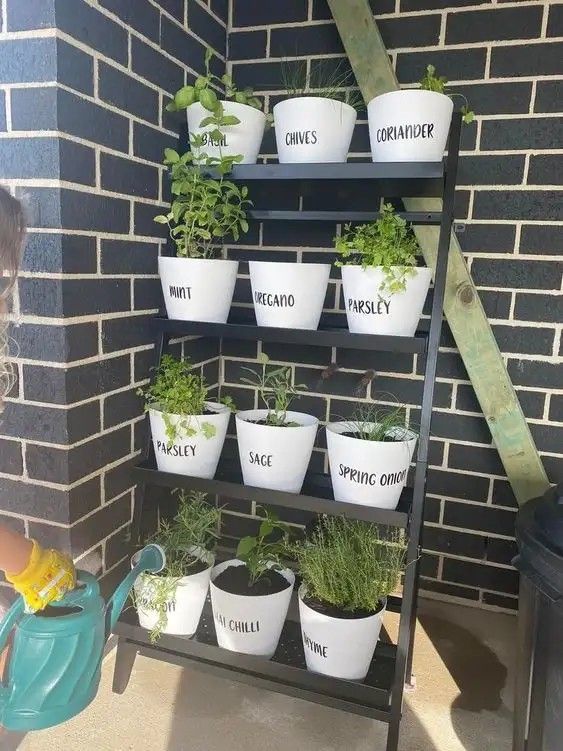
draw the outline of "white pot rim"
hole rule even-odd
[[[319,269],[319,270],[323,269],[331,268],[331,264],[317,263],[310,263],[306,261],[300,262],[262,261],[249,261],[249,267],[251,268],[258,265],[265,267],[267,266],[279,269],[283,268],[294,269],[297,271],[312,267]]]
[[[164,576],[147,572],[143,572],[139,578],[148,582],[166,580],[172,581],[176,580],[179,587],[194,577],[199,576],[213,568],[215,564],[215,554],[211,551],[205,549],[198,546],[189,546],[186,551],[202,562],[209,564],[206,568],[196,573],[191,574],[187,574],[181,577]]]
[[[197,264],[205,267],[211,264],[216,264],[221,263],[227,265],[234,265],[238,266],[238,261],[220,258],[193,258],[173,256],[159,256],[159,263],[174,264],[179,265],[188,263],[193,265]]]
[[[204,405],[216,414],[223,414],[226,412],[230,412],[230,408],[223,404],[216,402],[208,402],[206,401]],[[187,417],[204,420],[212,416],[213,415],[190,415],[182,414],[166,413],[170,417],[182,418]],[[165,412],[161,409],[157,403],[149,405],[149,411],[162,415]]]
[[[451,97],[445,94],[418,88],[420,89],[400,89],[384,93],[373,97],[367,104],[368,108],[375,100],[383,100],[383,98],[391,98],[404,97],[407,93],[411,97],[413,95],[424,98],[445,98],[452,102]]]
[[[245,566],[246,564],[241,559],[230,559],[214,566],[211,576],[211,585],[228,596],[245,599],[249,602],[256,602],[265,601],[274,596],[281,594],[294,585],[295,581],[295,574],[290,568],[276,569],[278,573],[284,577],[288,583],[289,586],[280,591],[266,595],[247,595],[231,593],[223,589],[214,583],[215,578],[226,569],[232,567]],[[275,564],[271,563],[270,568]]]
[[[251,111],[255,113],[265,119],[266,117],[265,113],[260,109],[253,107],[250,105],[226,99],[219,99],[219,102],[225,107],[225,105],[230,108],[234,108],[236,109],[240,108]],[[211,115],[212,113],[200,104],[202,103],[198,101],[187,106],[186,110],[194,107],[199,104],[203,109]]]
[[[304,428],[308,428],[319,424],[319,419],[306,413],[290,411],[286,413],[289,420],[297,421],[298,422],[303,421],[299,425],[293,426],[275,426],[263,424],[256,424],[256,420],[264,419],[268,414],[268,409],[252,409],[238,412],[235,417],[237,422],[243,422],[247,424],[253,424],[260,429],[277,430],[283,430]],[[257,419],[249,419],[252,417]]]
[[[376,445],[381,445],[404,444],[418,439],[418,435],[412,429],[406,428],[398,428],[405,431],[405,438],[401,440],[391,442],[377,441],[366,441],[363,439],[343,434],[349,431],[357,424],[374,426],[377,423],[373,423],[362,421],[357,423],[343,420],[327,423],[326,428],[327,431],[338,435],[343,439],[352,442],[370,443]]]
[[[329,615],[320,612],[311,607],[303,600],[306,595],[306,588],[304,583],[302,583],[298,591],[298,598],[304,606],[313,612],[317,613],[325,618],[339,622],[344,621],[350,621],[356,623],[366,622],[375,617],[382,615],[386,608],[387,602],[387,597],[380,598],[380,607],[374,612],[367,616],[360,618],[351,618],[343,616],[342,617]]]
[[[345,108],[355,113],[356,111],[351,105],[347,103],[334,98],[317,96],[306,95],[291,96],[283,100],[274,105],[273,112],[281,105],[294,102],[298,104],[302,102],[328,102],[340,104]]]
[[[382,266],[368,266],[364,267],[360,264],[349,263],[342,265],[341,270],[356,270],[356,271],[369,274],[375,272],[381,273],[385,268]],[[417,273],[422,272],[431,274],[431,269],[426,266],[416,266],[394,265],[389,267],[390,269],[397,270],[401,270],[410,268],[415,269]]]

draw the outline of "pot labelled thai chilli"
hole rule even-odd
[[[265,512],[256,536],[245,537],[239,542],[236,559],[229,560],[216,566],[211,575],[211,598],[218,645],[228,650],[250,654],[271,657],[277,648],[292,594],[295,578],[293,572],[285,567],[282,560],[289,528],[270,512]]]
[[[474,113],[468,109],[467,101],[463,95],[446,92],[447,77],[437,76],[434,65],[428,65],[424,77],[420,80],[420,89],[408,89],[389,92],[375,97],[368,103],[368,118],[372,158],[374,162],[436,162],[442,160],[448,135],[453,109],[452,97],[460,96],[465,102],[462,108],[463,122],[470,123],[474,118]]]
[[[380,530],[376,525],[337,517],[322,517],[311,538],[293,546],[293,552],[302,581],[299,591],[299,608],[303,645],[307,667],[310,671],[342,679],[363,680],[367,675],[376,647],[386,606],[386,598],[396,587],[404,567],[405,547],[400,531]]]
[[[238,447],[244,483],[253,486],[297,493],[301,490],[312,452],[318,428],[318,419],[310,415],[289,410],[292,401],[299,396],[297,390],[305,390],[305,385],[294,385],[292,381],[292,371],[290,367],[272,365],[266,354],[262,353],[259,359],[262,367],[259,373],[249,368],[243,368],[250,376],[241,379],[243,383],[255,387],[266,408],[240,411],[236,416]]]
[[[162,634],[171,634],[192,636],[197,629],[208,590],[211,573],[215,560],[214,550],[219,531],[220,511],[205,501],[205,494],[193,491],[189,494],[176,490],[179,497],[178,512],[171,521],[160,519],[157,533],[149,540],[162,546],[166,555],[166,568],[158,574],[142,574],[134,585],[134,602],[141,626],[149,630],[151,642],[156,642]]]
[[[213,52],[207,47],[205,58],[206,74],[198,77],[193,85],[184,86],[175,94],[174,99],[165,107],[169,111],[177,111],[186,110],[190,137],[198,137],[194,142],[194,153],[196,160],[204,163],[207,156],[216,158],[241,156],[240,163],[256,163],[268,117],[263,113],[263,102],[253,94],[252,88],[238,89],[230,75],[224,74],[220,78],[211,72],[210,68]],[[215,88],[225,88],[225,99],[219,99]]]
[[[336,250],[339,255],[336,265],[341,267],[344,300],[349,331],[355,333],[406,336],[413,336],[418,325],[431,280],[430,268],[417,266],[418,244],[410,228],[402,217],[396,214],[391,204],[385,204],[379,219],[372,223],[354,226],[346,225],[344,233],[335,238]]]
[[[208,400],[208,388],[202,375],[195,371],[188,360],[178,360],[169,355],[164,355],[157,369],[153,382],[138,391],[145,399],[145,409],[149,414],[153,447],[158,469],[162,471],[210,479],[214,476],[223,446],[233,404],[230,399],[223,403]]]
[[[327,423],[326,429],[329,463],[335,501],[354,503],[388,509],[396,509],[405,486],[417,439],[417,433],[409,427],[404,407],[379,407],[374,404],[366,404],[357,408],[351,419]]]

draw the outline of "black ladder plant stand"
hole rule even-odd
[[[239,468],[221,464],[214,479],[209,480],[160,472],[150,456],[150,434],[144,461],[133,472],[139,484],[133,522],[133,540],[141,529],[145,485],[202,490],[210,494],[320,513],[334,514],[406,529],[408,534],[407,564],[401,597],[389,597],[388,609],[401,612],[397,645],[380,642],[365,682],[353,682],[311,673],[306,670],[295,606],[291,607],[277,651],[272,660],[231,652],[217,647],[210,606],[206,605],[197,634],[191,638],[163,634],[157,644],[150,644],[148,631],[140,627],[135,613],[129,608],[121,617],[114,631],[118,637],[113,689],[118,694],[126,689],[137,653],[180,666],[190,666],[212,674],[389,723],[386,751],[397,751],[405,682],[410,683],[419,585],[419,571],[430,430],[438,350],[440,339],[450,236],[452,226],[461,123],[460,113],[454,113],[449,136],[449,149],[445,164],[437,163],[256,164],[236,166],[232,178],[244,182],[271,180],[310,181],[367,181],[376,185],[379,197],[430,196],[443,198],[442,212],[401,212],[412,223],[440,225],[440,231],[429,330],[411,337],[356,335],[340,329],[322,328],[318,331],[299,331],[237,323],[216,324],[157,319],[158,332],[156,354],[158,363],[172,338],[191,335],[258,340],[281,343],[334,346],[377,351],[418,353],[426,358],[418,444],[413,487],[404,489],[398,508],[392,511],[333,501],[329,477],[308,473],[301,495],[243,486]],[[372,212],[304,211],[254,211],[249,214],[259,220],[289,219],[294,220],[369,221],[378,215]]]

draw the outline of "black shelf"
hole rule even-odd
[[[148,631],[140,627],[136,614],[132,608],[124,611],[114,629],[115,633],[140,654],[184,666],[189,665],[197,669],[234,680],[379,720],[388,721],[391,689],[395,670],[396,646],[380,641],[365,681],[359,682],[337,679],[309,672],[306,669],[299,623],[291,619],[291,611],[285,624],[277,651],[271,661],[265,658],[228,651],[217,646],[212,611],[207,602],[195,637],[190,638],[179,636],[163,635],[155,646],[150,643]]]
[[[381,216],[380,212],[343,210],[339,211],[305,210],[249,210],[247,215],[256,220],[263,221],[268,220],[301,221],[359,222],[368,222],[376,220]],[[396,213],[410,223],[417,225],[428,225],[439,226],[441,221],[441,212],[415,212],[397,211]]]
[[[337,514],[374,523],[407,529],[412,501],[412,488],[405,488],[401,496],[397,510],[380,509],[356,504],[335,501],[333,497],[330,476],[322,474],[309,473],[306,477],[301,494],[296,494],[283,491],[259,488],[243,484],[240,469],[235,463],[225,463],[219,466],[214,479],[207,479],[175,474],[159,471],[153,461],[149,459],[133,468],[134,479],[145,484],[173,488],[179,487],[203,491],[211,495],[217,495],[252,501],[264,505],[272,505],[303,510],[318,514]]]
[[[164,317],[157,317],[154,322],[157,330],[177,337],[191,335],[229,338],[291,344],[304,344],[312,346],[330,346],[391,352],[422,353],[426,352],[427,334],[423,330],[412,337],[359,334],[351,333],[345,329],[325,327],[315,331],[283,328],[265,327],[246,323],[230,322],[224,324],[204,322],[175,320]]]

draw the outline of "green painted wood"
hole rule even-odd
[[[452,232],[444,308],[445,314],[489,427],[518,503],[522,504],[544,492],[550,485],[491,328],[468,270],[457,238]],[[392,66],[367,0],[327,0],[334,18],[344,46],[365,101],[369,102],[374,96],[400,88]],[[438,227],[420,226],[414,229],[428,267],[435,268],[439,231]],[[404,202],[407,211],[441,211],[441,199],[407,198]]]

